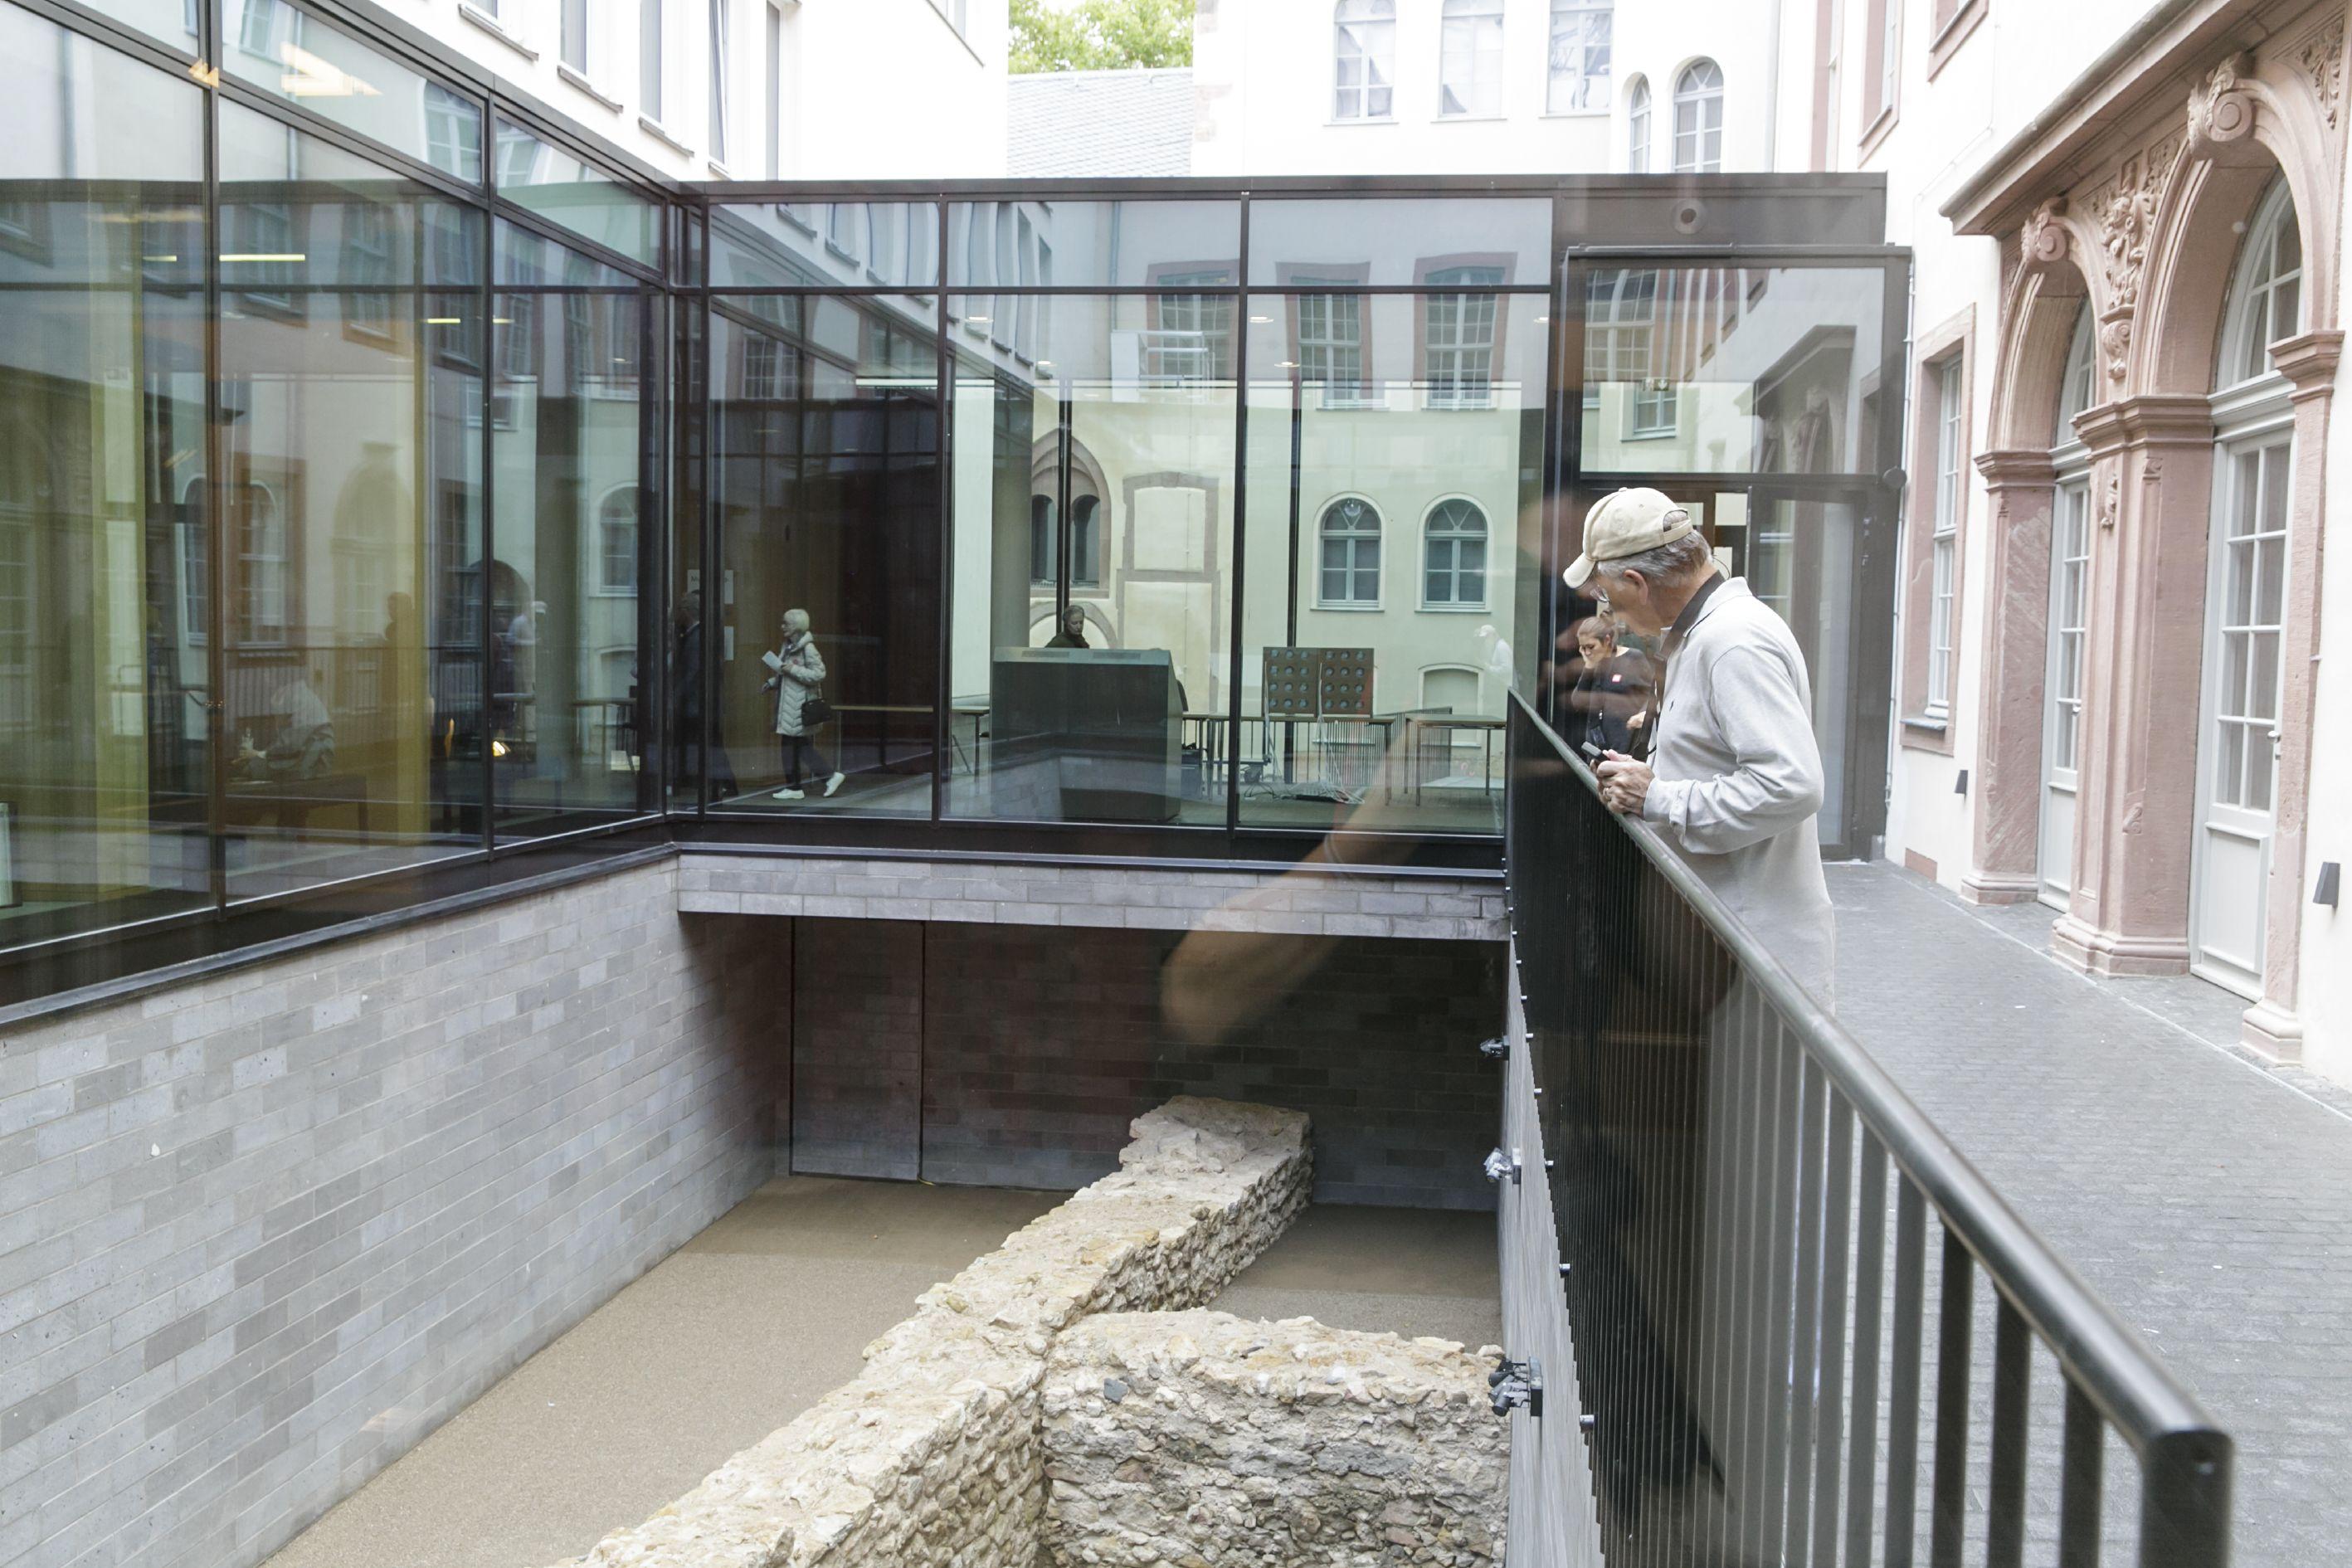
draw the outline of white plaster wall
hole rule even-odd
[[[1654,131],[1662,146],[1674,75],[1696,55],[1711,55],[1726,70],[1724,168],[1766,167],[1770,6],[1731,0],[1692,0],[1663,7],[1620,3],[1614,16],[1612,78],[1605,108],[1576,113],[1547,113],[1549,0],[1505,0],[1504,114],[1486,120],[1439,119],[1440,0],[1398,0],[1394,117],[1384,122],[1333,121],[1333,6],[1325,0],[1219,0],[1202,5],[1195,34],[1195,174],[1420,174],[1600,172],[1625,167],[1624,87],[1635,72],[1649,76],[1654,95]]]
[[[778,174],[790,179],[981,176],[1002,173],[1004,160],[1006,0],[969,0],[962,37],[928,0],[784,0],[781,6],[783,110]],[[499,24],[485,27],[464,0],[427,0],[401,7],[405,19],[666,174],[687,180],[766,177],[767,0],[719,0],[728,7],[729,160],[714,165],[709,135],[709,0],[665,0],[665,79],[659,131],[649,126],[640,89],[640,13],[635,0],[590,0],[590,51],[584,80],[560,69],[559,6],[551,0],[502,0]]]

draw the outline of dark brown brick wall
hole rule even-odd
[[[917,922],[799,920],[758,921],[789,942],[789,957],[771,969],[752,968],[749,983],[772,990],[777,1008],[790,1007],[793,1048],[791,1168],[797,1173],[909,1179],[919,1176],[924,927]]]

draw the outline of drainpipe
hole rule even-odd
[[[1782,0],[1769,0],[1768,10],[1769,42],[1766,55],[1768,67],[1766,86],[1767,115],[1764,130],[1762,169],[1766,173],[1777,173],[1777,137],[1782,42],[1781,33]]]

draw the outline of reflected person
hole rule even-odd
[[[1085,637],[1086,620],[1083,609],[1075,604],[1064,607],[1060,616],[1057,632],[1044,645],[1050,648],[1086,648],[1091,646]]]
[[[1566,700],[1568,713],[1564,737],[1580,748],[1589,745],[1598,751],[1640,754],[1635,740],[1647,741],[1633,721],[1651,698],[1652,676],[1649,659],[1638,649],[1619,647],[1617,625],[1608,616],[1596,615],[1580,620],[1574,628],[1582,668]]]
[[[1820,855],[1817,817],[1823,797],[1824,773],[1812,722],[1810,679],[1803,655],[1785,621],[1754,597],[1744,580],[1724,578],[1690,511],[1654,489],[1619,489],[1595,504],[1585,519],[1584,551],[1564,574],[1569,586],[1581,593],[1592,580],[1615,617],[1638,635],[1660,636],[1661,670],[1648,715],[1653,753],[1647,763],[1612,750],[1598,768],[1605,804],[1649,822],[1789,971],[1826,1005],[1833,1004],[1834,923]]]
[[[764,658],[772,672],[762,689],[776,692],[774,722],[781,746],[785,783],[772,796],[785,801],[805,798],[800,786],[804,776],[812,783],[824,774],[823,795],[830,798],[840,787],[846,776],[830,764],[818,746],[814,732],[824,721],[825,709],[813,705],[827,670],[810,632],[810,617],[804,609],[792,608],[782,618],[782,649]]]

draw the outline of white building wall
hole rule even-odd
[[[1003,172],[1008,5],[1001,0],[588,0],[588,51],[584,73],[562,64],[560,0],[495,0],[495,12],[460,0],[426,0],[403,9],[404,18],[667,175],[688,180],[783,178],[804,179],[988,176]],[[726,158],[717,159],[710,111],[712,5],[725,7]],[[658,112],[644,92],[641,4],[661,5],[664,55]],[[771,9],[777,13],[775,70],[782,104],[774,161],[768,149]]]

